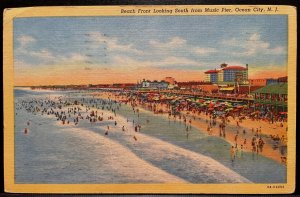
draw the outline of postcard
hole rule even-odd
[[[296,9],[290,6],[246,5],[241,6],[205,5],[170,5],[166,6],[121,6],[35,7],[6,9],[4,13],[4,142],[5,191],[15,193],[171,193],[272,194],[292,193],[295,189],[296,97]]]

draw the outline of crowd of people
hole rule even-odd
[[[261,124],[279,125],[280,128],[286,123],[287,117],[286,115],[283,116],[273,111],[271,107],[261,107],[254,109],[240,103],[234,106],[234,102],[225,105],[223,104],[229,102],[210,101],[206,101],[200,105],[195,105],[195,102],[191,102],[190,97],[178,96],[174,103],[174,96],[172,99],[163,99],[167,97],[165,96],[155,94],[156,99],[151,99],[154,97],[150,94],[144,93],[139,94],[130,92],[124,93],[111,93],[116,99],[128,104],[141,107],[159,114],[168,114],[168,118],[181,121],[186,125],[186,137],[190,136],[188,131],[192,128],[192,121],[196,123],[205,120],[207,134],[221,137],[229,141],[234,146],[236,156],[238,152],[251,151],[253,155],[255,154],[263,154],[266,144],[274,150],[278,152],[279,151],[282,157],[286,157],[286,150],[282,151],[286,146],[286,134],[282,135],[280,140],[278,135],[267,135],[267,131],[262,132]],[[246,119],[252,121],[253,123],[250,128],[240,126]],[[218,134],[215,132],[216,128],[220,129],[219,130]],[[236,133],[231,131],[236,129]],[[227,132],[230,135],[227,137]],[[236,126],[234,125],[236,121]]]

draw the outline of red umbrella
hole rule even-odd
[[[211,111],[215,109],[214,108],[210,108],[207,110]]]
[[[210,108],[214,106],[214,103],[209,103],[208,107],[210,107]]]

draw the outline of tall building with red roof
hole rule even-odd
[[[218,69],[205,71],[205,80],[206,82],[219,83],[232,83],[236,82],[240,84],[246,84],[248,81],[248,64],[246,64],[246,67],[240,66],[228,66],[228,65],[224,63],[219,66],[222,68]]]
[[[217,83],[218,81],[218,70],[214,69],[216,70],[209,70],[205,72],[205,80],[206,82]]]

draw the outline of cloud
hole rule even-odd
[[[185,45],[186,45],[186,40],[179,37],[175,37],[171,38],[168,42],[162,42],[155,40],[150,40],[149,43],[152,47],[159,48],[164,48],[169,49],[167,48],[181,47]]]
[[[92,42],[95,42],[92,45],[93,48],[100,48],[98,47],[103,46],[107,47],[107,50],[110,51],[116,51],[129,52],[137,54],[142,54],[143,52],[135,48],[133,44],[120,44],[118,39],[114,37],[109,37],[106,35],[99,32],[92,32],[88,34],[89,38]]]
[[[164,68],[173,69],[184,68],[188,70],[195,67],[199,67],[199,70],[203,64],[197,61],[188,58],[171,56],[165,58],[160,60],[152,60],[154,61],[146,60],[138,60],[127,56],[121,55],[117,55],[119,56],[114,56],[113,61],[113,65],[117,65],[114,67],[122,67],[128,69],[139,69],[144,68],[142,69],[153,68],[161,68],[166,69]]]
[[[195,47],[191,49],[195,54],[202,55],[210,55],[208,54],[219,52],[214,48],[205,48]]]
[[[46,49],[37,50],[33,50],[29,48],[29,45],[36,42],[36,40],[34,37],[26,35],[22,35],[17,38],[17,40],[20,44],[19,46],[15,51],[17,55],[17,57],[21,55],[24,56],[22,55],[28,56],[32,58],[37,58],[41,59],[45,61],[50,61],[55,60],[56,57],[54,56],[52,52]]]
[[[180,51],[184,51],[187,53],[191,53],[203,56],[209,55],[209,54],[218,52],[215,48],[209,47],[201,47],[187,44],[187,42],[185,39],[175,36],[176,37],[172,37],[169,41],[165,42],[161,42],[156,40],[150,40],[149,43],[153,48],[160,49],[165,51],[170,50],[174,50],[180,49]]]
[[[233,46],[240,46],[240,42],[237,42],[239,41],[235,38],[231,38],[231,39],[222,40],[222,42],[220,42],[224,45]]]
[[[65,61],[74,62],[80,62],[84,61],[88,59],[87,57],[78,53],[73,53],[67,58],[65,58]]]
[[[31,56],[41,58],[45,60],[53,60],[57,58],[52,54],[53,53],[49,51],[44,49],[45,50],[37,51],[28,51],[27,54]]]
[[[198,62],[187,58],[182,57],[178,57],[170,56],[172,57],[168,57],[160,61],[155,62],[155,65],[160,66],[166,66],[181,65],[185,66],[189,65],[194,66],[201,66],[202,64]]]
[[[17,40],[19,42],[20,46],[20,48],[24,48],[31,43],[33,43],[37,40],[31,36],[26,35],[22,35],[18,37]]]
[[[223,40],[221,43],[225,45],[234,47],[240,51],[237,52],[235,51],[231,53],[232,55],[239,56],[251,56],[259,54],[272,55],[277,55],[284,54],[285,52],[285,48],[281,46],[277,46],[273,48],[271,48],[271,44],[268,42],[264,41],[261,39],[261,35],[257,33],[254,33],[247,38],[246,41],[238,40],[234,38],[227,40]]]
[[[284,54],[286,52],[284,47],[280,46],[276,47],[271,49],[270,48],[268,52],[271,54],[277,55],[282,54]]]

